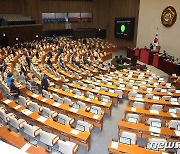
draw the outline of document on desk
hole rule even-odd
[[[159,114],[159,111],[155,110],[150,110],[150,113],[153,114]]]
[[[111,146],[111,148],[116,149],[118,149],[118,142],[112,141]]]
[[[86,101],[90,101],[92,99],[88,98],[87,97]]]
[[[83,89],[83,90],[87,88],[85,87],[80,88]]]
[[[79,133],[79,131],[78,130],[74,130],[74,129],[70,131],[71,134],[78,135]]]
[[[166,92],[170,95],[172,95],[172,93],[170,92]]]
[[[178,117],[176,114],[172,113],[170,113],[172,117],[176,118],[177,117]]]
[[[99,115],[94,115],[93,117],[94,119],[98,119],[99,117]]]
[[[61,105],[59,103],[55,102],[51,105],[53,106],[58,107]]]
[[[144,99],[142,98],[135,98],[136,101],[144,101]]]
[[[27,109],[25,109],[21,111],[22,113],[28,116],[29,115],[33,113],[33,112]]]
[[[57,90],[59,89],[54,89],[55,92],[59,91]]]
[[[85,97],[83,96],[78,96],[78,98],[82,98],[81,99]]]
[[[58,78],[54,78],[55,81],[56,79],[56,81],[60,79]]]
[[[78,110],[79,109],[72,108],[68,111],[74,112],[72,113],[76,113]]]
[[[18,106],[14,107],[14,109],[18,109],[22,106],[20,105],[16,105]]]
[[[98,92],[98,90],[94,89],[90,90],[93,92]]]
[[[8,99],[3,102],[6,104],[8,104],[12,102],[12,101]]]
[[[102,102],[101,105],[106,105],[106,102]]]
[[[40,116],[37,120],[43,123],[48,119],[42,116]]]
[[[131,110],[131,111],[136,112],[136,108],[132,107]]]
[[[25,152],[31,147],[31,144],[27,143],[19,150]]]
[[[40,101],[45,102],[48,100],[45,98]]]
[[[72,97],[77,98],[78,98],[78,95],[75,95]]]
[[[173,101],[169,102],[173,105],[179,105],[179,103],[177,102],[171,102]]]
[[[176,136],[180,136],[180,131],[176,130],[175,131]]]
[[[36,98],[40,95],[35,94],[33,94],[32,97]]]
[[[159,133],[160,135],[161,129],[159,128],[150,126],[149,129],[150,132]]]

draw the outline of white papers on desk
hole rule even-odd
[[[40,116],[37,120],[43,123],[48,119],[42,116]]]
[[[179,105],[179,103],[177,102],[171,102],[173,101],[169,102],[173,105]]]
[[[83,96],[78,96],[78,98],[82,98],[81,99],[85,97]]]
[[[150,135],[158,137],[159,135],[160,137],[160,134],[152,133],[150,133]]]
[[[159,114],[159,111],[155,110],[150,110],[150,113],[153,114]]]
[[[172,93],[170,92],[167,93],[170,95],[172,95]]]
[[[22,113],[28,116],[29,115],[33,113],[33,112],[27,109],[25,109],[21,111]]]
[[[48,100],[45,98],[40,101],[45,102]]]
[[[83,90],[87,87],[83,87],[80,89],[84,89]]]
[[[180,131],[176,130],[174,131],[176,135],[176,136],[180,136]]]
[[[176,118],[177,117],[178,117],[176,114],[172,113],[170,113],[172,117]]]
[[[56,79],[56,81],[60,79],[58,78],[54,78],[55,81]]]
[[[76,84],[71,83],[68,85],[72,86]]]
[[[33,94],[32,97],[36,98],[40,95],[35,94]]]
[[[3,102],[6,104],[8,104],[12,102],[12,101],[8,99]]]
[[[74,112],[72,113],[76,113],[78,110],[79,109],[72,108],[68,111]]]
[[[122,90],[126,90],[125,89],[124,87],[118,87],[118,89]]]
[[[55,92],[59,91],[57,90],[59,89],[54,89]]]
[[[78,98],[78,95],[75,95],[72,97],[77,98]]]
[[[90,101],[90,98],[87,98],[86,101]]]
[[[61,105],[59,103],[55,102],[51,105],[53,106],[58,107]]]
[[[93,117],[94,119],[98,119],[99,117],[99,115],[94,115]]]
[[[136,112],[136,108],[132,107],[131,110],[131,111]]]
[[[150,132],[159,133],[160,135],[161,129],[159,128],[150,126],[149,129]]]
[[[17,105],[17,106],[13,108],[18,109],[22,106],[20,105]]]
[[[90,90],[93,92],[98,92],[98,90],[94,89]]]
[[[102,102],[101,105],[106,105],[106,102]]]
[[[135,98],[136,101],[144,101],[144,99],[142,98]]]
[[[31,144],[27,143],[19,150],[26,152],[31,146]]]
[[[116,149],[118,149],[118,142],[112,141],[111,146],[111,148]]]
[[[70,133],[76,135],[80,134],[79,133],[79,131],[77,130],[71,130]]]

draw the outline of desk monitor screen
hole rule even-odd
[[[63,100],[64,99],[60,98],[58,99],[58,103],[63,104]]]
[[[65,119],[61,118],[58,118],[58,122],[63,125],[65,125]]]
[[[176,114],[177,113],[177,109],[173,108],[169,108],[169,113],[172,113]]]
[[[102,97],[102,101],[106,103],[110,102],[109,101],[109,98]]]
[[[109,82],[106,84],[111,85],[112,85],[112,82]]]
[[[96,86],[95,89],[97,90],[101,90],[100,86]]]
[[[133,89],[138,90],[138,86],[133,86]]]
[[[171,98],[171,100],[169,101],[173,102],[177,102],[177,98]]]
[[[74,81],[71,83],[76,84],[77,84],[77,81]]]
[[[120,84],[120,87],[123,88],[126,86],[124,84]]]
[[[31,105],[29,105],[28,109],[33,112],[35,111],[35,108]]]
[[[171,85],[171,83],[165,83],[167,84],[165,85],[170,87]]]
[[[131,145],[131,139],[129,138],[124,137],[120,137],[119,140],[120,143],[124,144]]]
[[[113,89],[109,89],[110,94],[111,93],[115,93],[115,90]]]
[[[180,125],[177,125],[177,130],[180,131]]]
[[[86,131],[85,130],[85,126],[78,124],[76,126],[76,130],[78,130],[82,132]]]
[[[91,81],[91,77],[87,77],[87,80],[90,81]]]
[[[87,84],[85,83],[84,82],[83,87],[87,87]]]
[[[174,92],[179,94],[180,92],[180,90],[177,90]]]
[[[154,83],[154,86],[158,86],[160,84],[158,83]]]
[[[81,105],[74,103],[72,107],[76,109],[79,109],[81,107],[79,106]]]
[[[168,89],[161,89],[161,92],[165,92],[166,94],[167,90]]]
[[[153,127],[161,128],[161,123],[156,121],[152,121],[151,124],[152,128]]]
[[[176,75],[177,74],[173,74],[171,75],[175,77]]]
[[[46,118],[49,118],[49,113],[48,113],[44,111],[43,113],[42,111],[42,116]]]
[[[147,88],[147,91],[152,91],[152,88]]]
[[[91,108],[90,111],[92,114],[96,114],[97,115],[98,114],[98,110],[93,108]]]
[[[142,94],[138,94],[137,93],[136,98],[143,98],[143,95]]]
[[[159,96],[153,96],[153,98],[151,99],[155,100],[159,100]]]
[[[78,89],[76,92],[76,96],[77,95],[81,96],[82,95],[80,91]]]
[[[128,122],[133,123],[137,123],[138,121],[138,119],[134,117],[128,117]]]
[[[94,99],[94,95],[93,94],[89,94],[88,96],[90,99]]]

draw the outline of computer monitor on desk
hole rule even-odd
[[[109,89],[110,94],[111,93],[115,93],[115,90],[113,89]]]
[[[131,139],[126,137],[121,137],[120,135],[119,140],[119,142],[123,144],[130,145],[131,145]]]
[[[169,113],[173,113],[176,114],[177,113],[177,109],[175,108],[169,108]]]
[[[152,128],[153,127],[161,128],[161,123],[157,121],[152,121],[151,124]]]
[[[96,114],[97,115],[98,114],[98,110],[93,108],[91,108],[90,111],[92,114]]]
[[[82,132],[86,131],[85,130],[85,126],[78,124],[76,126],[76,130],[78,130]]]
[[[138,122],[138,119],[134,117],[129,117],[128,120],[128,122],[132,123],[136,123],[135,124]]]

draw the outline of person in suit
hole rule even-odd
[[[12,93],[16,93],[18,94],[14,97],[18,97],[20,94],[19,88],[15,86],[14,81],[14,79],[11,80],[10,92]]]
[[[7,76],[7,86],[10,87],[12,83],[13,78],[11,73],[10,72]]]
[[[30,69],[30,59],[27,55],[26,58],[27,59],[25,59],[28,65],[29,71]]]
[[[45,75],[42,73],[41,82],[42,87],[44,90],[48,90],[49,83]]]
[[[21,65],[21,72],[23,72],[26,77],[27,72],[26,67],[23,65]]]

